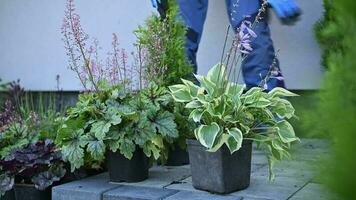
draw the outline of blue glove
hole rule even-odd
[[[166,0],[151,0],[152,5],[155,9],[156,8],[160,15],[162,19],[165,19],[166,18],[166,14],[168,9],[168,1]]]
[[[300,9],[294,0],[267,0],[268,3],[272,6],[276,13],[278,17],[283,19],[287,18],[294,17],[300,14]]]
[[[160,0],[151,0],[152,5],[155,9],[156,8],[158,7],[158,3],[161,3]]]

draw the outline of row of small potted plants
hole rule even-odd
[[[35,124],[33,113],[20,120],[15,118],[1,125],[1,167],[0,192],[10,195],[15,182],[15,194],[17,200],[25,199],[19,183],[32,183],[35,188],[48,192],[48,188],[62,179],[82,169],[108,169],[111,182],[135,182],[147,179],[150,165],[157,159],[162,163],[187,164],[187,156],[181,161],[174,159],[178,152],[185,153],[186,143],[188,147],[193,183],[195,188],[216,193],[227,193],[248,187],[250,180],[252,141],[265,152],[269,162],[271,179],[273,179],[273,162],[290,156],[288,152],[291,143],[298,140],[288,119],[294,117],[294,108],[286,98],[296,95],[282,88],[276,88],[269,90],[265,86],[268,80],[273,77],[274,65],[270,71],[261,81],[261,86],[248,89],[237,83],[240,71],[235,65],[236,59],[228,59],[234,54],[243,60],[251,50],[246,44],[240,45],[242,37],[246,41],[254,37],[253,28],[257,20],[253,23],[244,22],[234,36],[233,44],[223,51],[228,53],[218,64],[211,68],[206,76],[191,76],[191,67],[184,55],[185,27],[176,19],[178,11],[174,1],[170,1],[169,12],[164,20],[155,15],[146,20],[146,25],[137,29],[137,52],[132,54],[133,63],[129,65],[126,50],[119,48],[118,38],[113,34],[112,48],[105,63],[98,58],[99,50],[97,39],[89,46],[89,37],[80,25],[80,17],[75,12],[73,1],[68,0],[62,29],[65,45],[70,62],[69,67],[76,73],[85,91],[79,95],[77,104],[67,110],[63,116],[58,116],[54,119],[49,133]],[[33,195],[44,195],[44,199],[50,199],[50,195],[41,192]]]

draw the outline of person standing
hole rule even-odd
[[[261,76],[265,77],[269,71],[270,67],[275,59],[275,53],[269,27],[266,19],[264,16],[256,25],[253,30],[256,33],[257,37],[251,40],[251,45],[253,49],[243,62],[242,65],[242,73],[247,89],[259,85],[261,81]],[[181,15],[185,25],[187,26],[186,41],[186,48],[187,56],[194,68],[194,73],[197,73],[198,64],[197,66],[196,57],[203,31],[206,18],[209,0],[176,0],[179,6]],[[248,19],[255,19],[264,0],[225,0],[230,23],[235,32],[242,22],[248,15]],[[267,0],[268,4],[274,9],[278,17],[284,20],[285,19],[292,18],[300,14],[300,10],[294,0]],[[159,13],[163,17],[168,4],[166,0],[151,0],[154,7],[158,9]],[[267,83],[267,90],[271,90],[275,87],[285,87],[284,81],[281,79],[270,79]],[[277,59],[274,67],[279,68],[279,63]],[[282,77],[280,69],[277,76]]]

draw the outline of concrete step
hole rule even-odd
[[[176,167],[159,166],[155,166],[150,169],[148,180],[136,183],[110,183],[108,173],[104,173],[96,176],[54,187],[52,191],[52,200],[154,200],[158,199],[173,200],[238,200],[242,199],[247,200],[274,200],[299,199],[304,196],[315,192],[316,195],[323,192],[317,187],[304,187],[313,181],[313,177],[312,167],[309,166],[312,160],[327,149],[327,145],[318,140],[302,140],[302,143],[295,147],[298,147],[293,156],[296,160],[280,162],[275,165],[276,178],[274,182],[268,182],[268,170],[267,161],[262,153],[255,149],[253,150],[252,161],[252,170],[250,186],[245,190],[232,193],[228,195],[219,195],[213,194],[203,191],[197,190],[192,186],[192,182],[189,165]],[[311,149],[311,144],[318,144],[313,146]],[[304,158],[299,161],[298,158]]]

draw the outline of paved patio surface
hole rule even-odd
[[[276,164],[275,168],[276,178],[274,182],[268,182],[268,170],[267,161],[264,155],[259,150],[253,149],[251,183],[247,189],[226,195],[217,195],[202,191],[197,190],[192,187],[190,171],[189,165],[177,167],[155,166],[150,169],[149,179],[138,183],[110,183],[107,172],[96,176],[54,187],[52,193],[53,195],[52,200],[149,200],[163,199],[170,200],[240,200],[301,200],[323,200],[332,195],[324,190],[322,186],[317,180],[313,172],[316,167],[316,163],[321,156],[328,155],[328,142],[323,140],[311,139],[304,139],[301,143],[294,145],[292,153],[293,160],[280,162]]]

